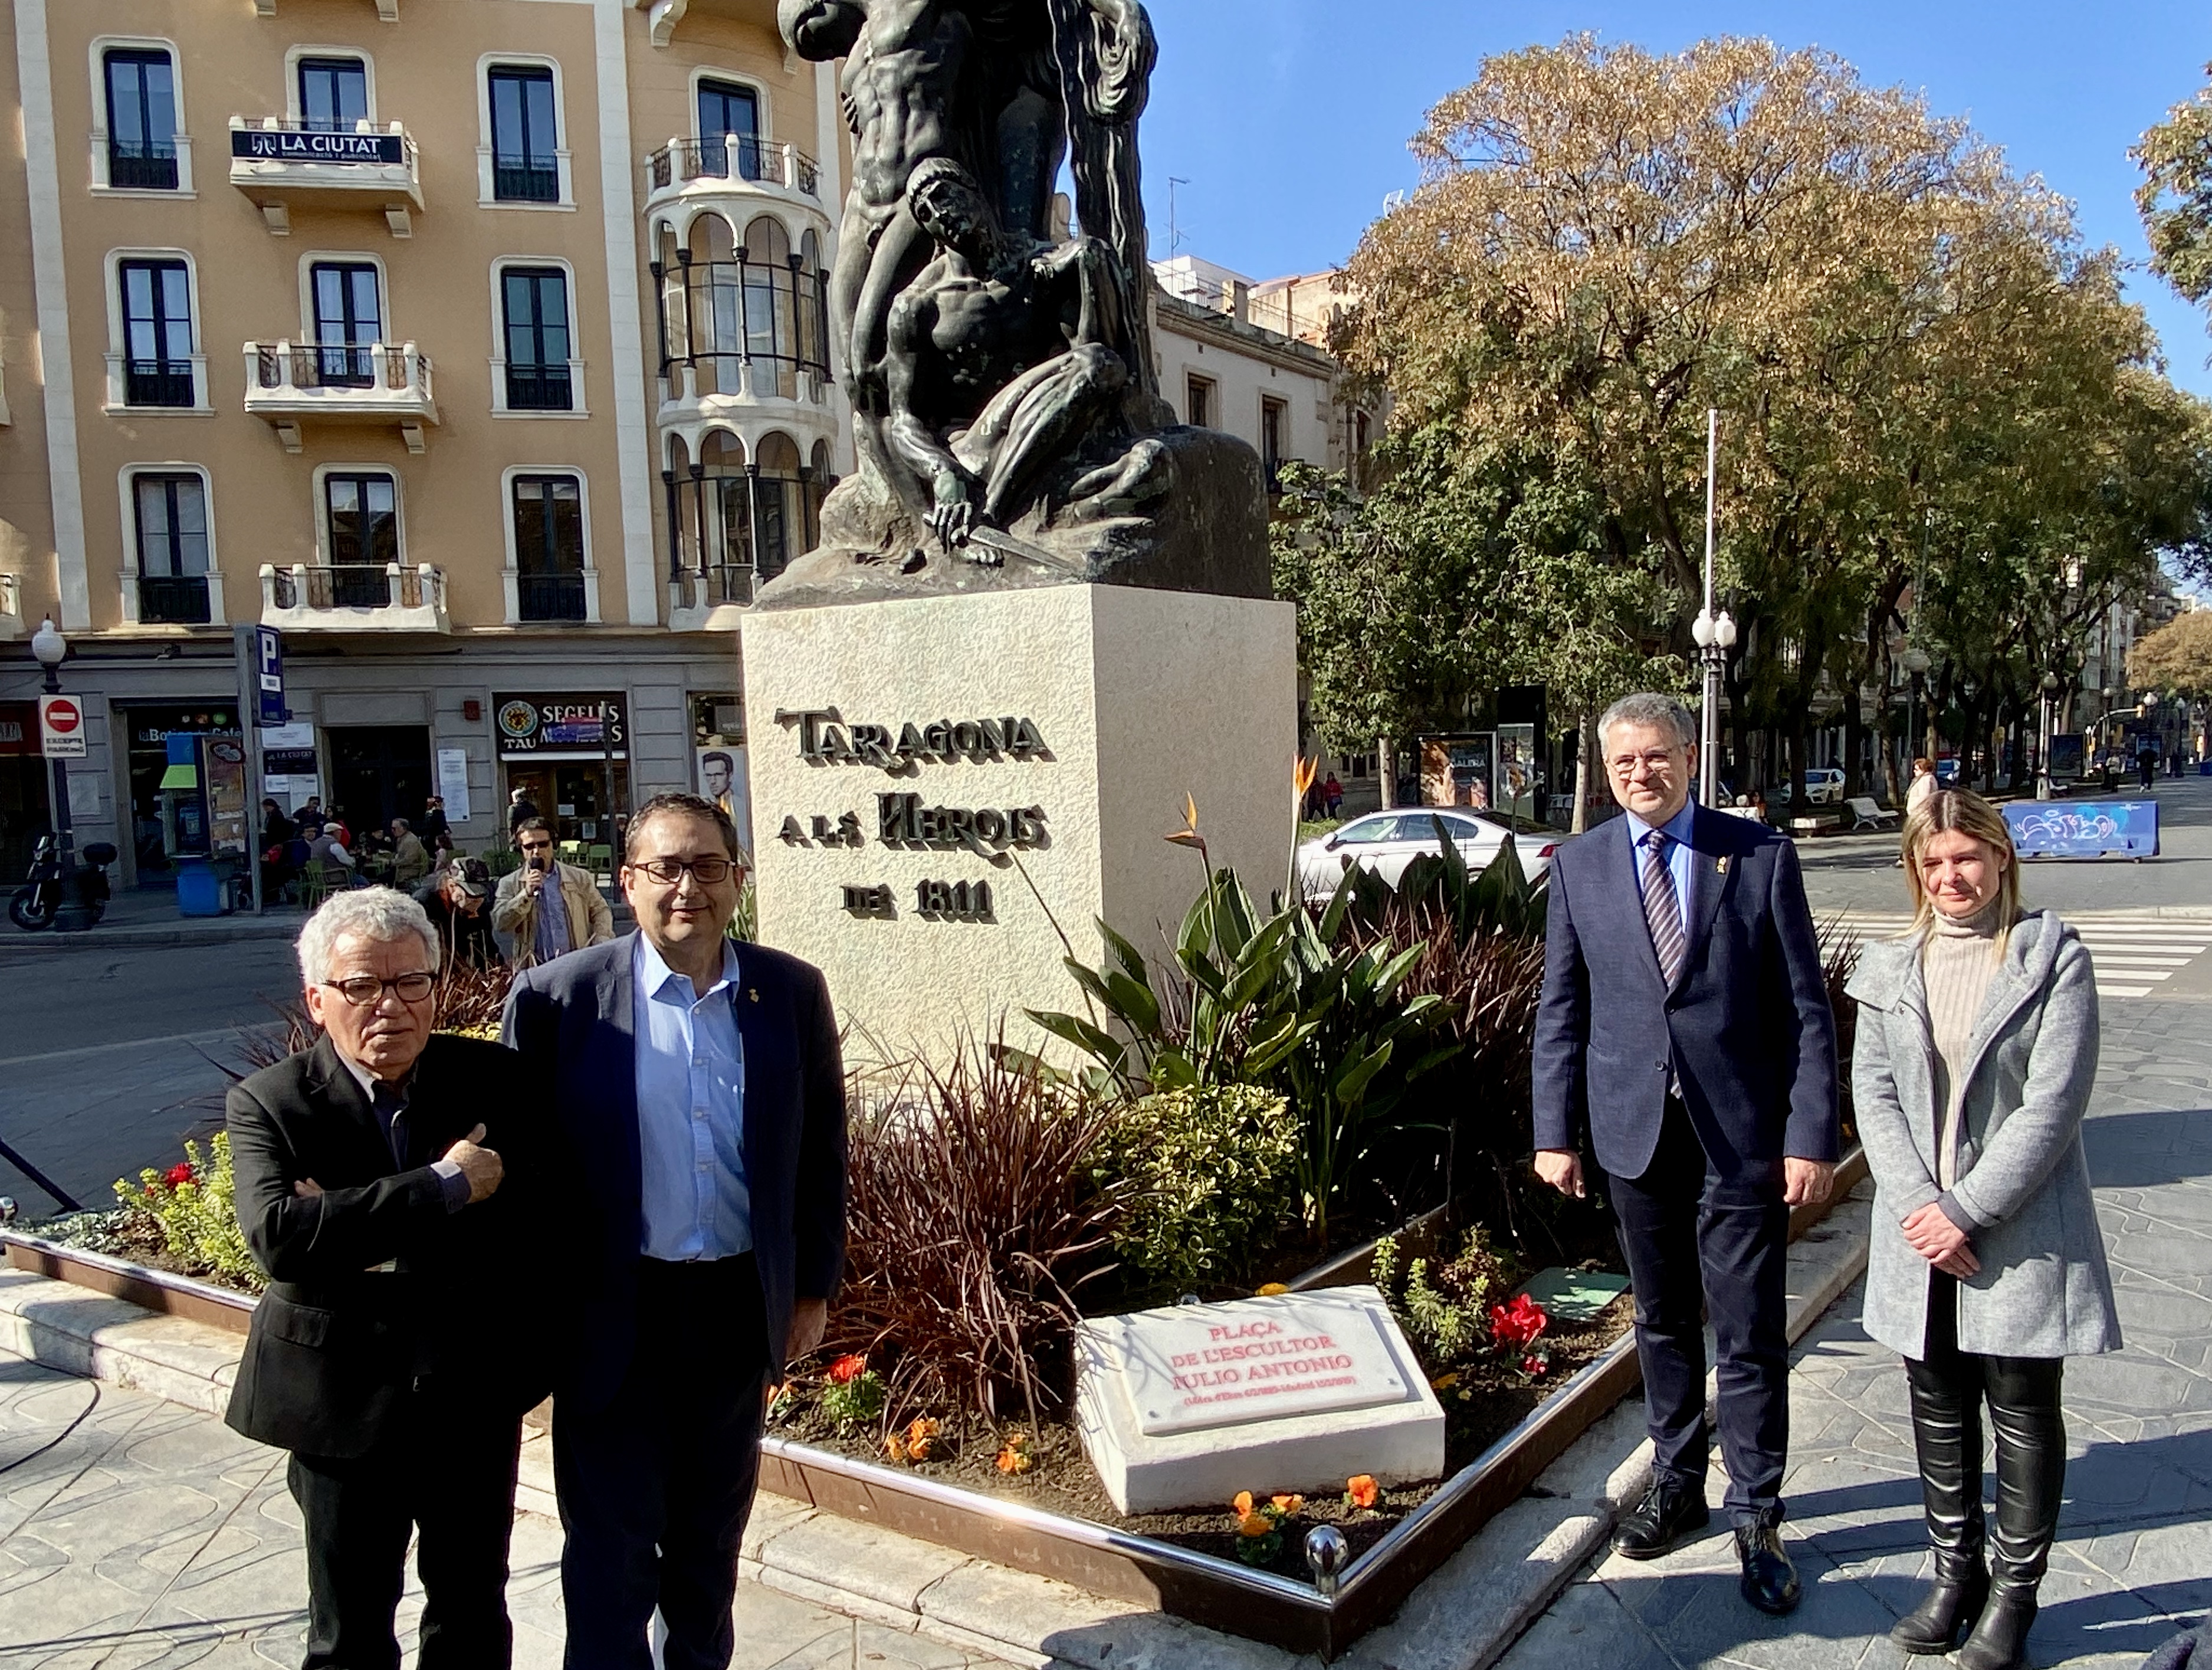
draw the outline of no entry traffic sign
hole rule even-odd
[[[43,756],[48,758],[82,758],[88,755],[83,712],[76,699],[63,695],[46,695],[39,700]]]

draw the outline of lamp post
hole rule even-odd
[[[65,878],[74,872],[72,831],[65,761],[57,757],[48,762],[55,836],[59,873]],[[44,673],[44,693],[51,696],[62,694],[58,669],[68,651],[67,641],[48,616],[31,640],[31,648]]]
[[[1717,410],[1708,409],[1708,458],[1703,605],[1691,629],[1703,667],[1700,722],[1700,801],[1710,808],[1717,799],[1719,694],[1727,653],[1736,641],[1736,626],[1726,610],[1715,611],[1714,571],[1717,531]]]
[[[2039,734],[2036,779],[2035,798],[2039,801],[2050,801],[2053,797],[2053,789],[2049,769],[2049,756],[2052,731],[2053,705],[2060,682],[2055,672],[2046,671],[2040,681],[2041,695]]]
[[[1922,739],[1917,727],[1917,715],[1921,696],[1923,679],[1930,665],[1930,658],[1918,646],[1909,646],[1899,659],[1910,678],[1905,745],[1905,771],[1900,774],[1910,782],[1911,761],[1917,756]]]

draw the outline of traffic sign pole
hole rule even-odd
[[[42,750],[49,764],[53,823],[60,874],[66,887],[76,869],[73,845],[73,825],[67,778],[67,759],[86,754],[84,713],[76,699],[59,695],[58,673],[51,668],[46,674],[49,690],[40,701],[40,713]]]
[[[247,863],[252,913],[258,916],[264,912],[263,849],[264,823],[259,814],[265,791],[261,735],[265,710],[261,675],[268,647],[263,635],[274,641],[276,634],[255,625],[240,623],[233,628],[238,713],[246,752],[247,787],[246,817],[247,829]],[[281,714],[283,700],[280,670],[275,698]]]

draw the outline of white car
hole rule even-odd
[[[1505,826],[1480,814],[1451,808],[1409,808],[1370,814],[1346,823],[1326,835],[1301,844],[1296,858],[1303,890],[1310,900],[1324,900],[1333,895],[1346,871],[1355,862],[1395,886],[1410,860],[1419,855],[1441,853],[1436,825],[1440,820],[1472,870],[1480,870],[1496,857],[1510,833]],[[1520,865],[1531,883],[1543,876],[1558,841],[1549,835],[1524,833],[1512,835]]]
[[[1841,767],[1808,768],[1805,774],[1807,800],[1811,805],[1840,805],[1844,800],[1846,774]]]

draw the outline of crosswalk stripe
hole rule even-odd
[[[2176,919],[2117,912],[2066,915],[2091,954],[2099,995],[2114,999],[2148,997],[2177,972],[2191,966],[2212,946],[2212,919]],[[1852,934],[1864,939],[1892,938],[1908,931],[1913,919],[1906,913],[1848,910],[1815,916],[1824,931]]]
[[[2109,986],[2100,982],[2095,988],[2100,997],[2136,998],[2150,995],[2153,988],[2147,987],[2133,987]]]

